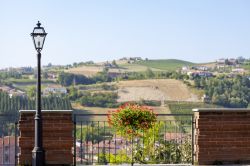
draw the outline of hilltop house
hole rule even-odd
[[[228,65],[230,65],[234,66],[238,64],[238,63],[237,59],[231,58],[229,59],[228,60]]]
[[[221,67],[222,66],[228,65],[235,66],[238,64],[238,60],[234,58],[230,58],[228,59],[220,58],[222,59],[218,59],[217,62],[216,60],[217,66]]]
[[[216,61],[217,65],[225,65],[226,63],[226,59],[222,58],[220,59],[219,59]]]
[[[124,57],[118,60],[123,61],[127,61],[127,63],[133,63],[139,61],[140,61],[144,60],[140,57]]]

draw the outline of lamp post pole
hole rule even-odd
[[[33,38],[34,44],[37,51],[37,88],[36,105],[35,124],[35,143],[34,147],[32,151],[32,165],[35,166],[44,166],[45,164],[45,155],[43,147],[42,127],[42,123],[41,104],[41,50],[42,50],[46,35],[44,28],[40,26],[42,25],[40,23],[38,20],[37,27],[34,28],[33,33],[31,33],[31,35]]]
[[[33,158],[32,165],[35,166],[42,166],[46,163],[44,161],[45,159],[43,147],[42,132],[42,123],[41,104],[41,53],[42,52],[38,51],[37,56],[37,90],[36,105],[35,124],[35,144],[34,148],[32,152],[32,160]]]

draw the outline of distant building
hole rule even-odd
[[[219,59],[216,61],[218,66],[229,65],[234,66],[238,64],[238,60],[234,58],[227,59],[221,58],[223,59]]]
[[[232,73],[243,74],[245,73],[245,69],[241,68],[234,68],[233,70],[232,68]]]
[[[237,59],[231,58],[229,59],[228,60],[228,65],[233,65],[234,66],[238,64],[238,63]]]
[[[0,165],[5,166],[10,165],[14,165],[15,163],[15,155],[16,157],[15,150],[15,136],[6,136],[1,138],[0,139]]]
[[[127,61],[127,63],[132,63],[143,60],[141,57],[124,57],[118,60],[124,61]]]
[[[34,73],[34,69],[31,67],[21,67],[17,68],[9,67],[11,68],[4,69],[4,71],[9,72],[17,72],[21,74],[33,74]]]
[[[53,86],[55,87],[51,86],[46,88],[43,90],[43,95],[56,94],[67,94],[67,89],[65,87]]]
[[[130,150],[131,144],[132,143],[123,138],[117,136],[116,138],[112,138],[111,140],[103,140],[97,143],[93,143],[92,141],[84,141],[81,143],[79,139],[76,143],[76,160],[85,162],[89,160],[97,161],[98,160],[98,156],[104,152],[108,154],[114,154],[114,155],[118,154],[119,150],[123,149],[127,149],[127,153],[131,153],[131,148]]]
[[[215,62],[217,62],[217,64],[221,65],[225,65],[226,63],[226,59],[222,58],[220,59],[219,59]]]
[[[192,69],[197,70],[208,71],[209,69],[209,67],[205,66],[193,66]]]
[[[0,86],[0,91],[8,93],[10,97],[15,96],[24,96],[22,97],[26,96],[26,93],[20,90],[15,89],[8,86]]]
[[[56,79],[57,78],[57,74],[53,73],[47,73],[48,75],[48,79]]]
[[[198,76],[203,77],[213,77],[213,73],[212,72],[202,71],[191,71],[187,73],[188,75],[194,77]]]
[[[130,57],[129,60],[140,61],[143,59],[140,57]]]
[[[176,141],[177,143],[181,143],[182,142],[187,138],[187,134],[183,133],[176,133],[172,132],[174,133],[168,132],[166,134],[165,132],[164,139],[164,140],[169,141]]]
[[[107,62],[102,65],[106,68],[117,68],[117,65]]]
[[[189,66],[183,66],[181,70],[181,71],[183,74],[187,73],[190,69],[189,70]]]
[[[31,67],[20,67],[22,68],[17,68],[17,71],[22,74],[33,74],[34,73],[34,69]]]

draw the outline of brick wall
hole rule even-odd
[[[73,163],[73,156],[72,152],[73,142],[73,128],[72,115],[72,111],[66,111],[55,110],[51,111],[42,111],[43,125],[43,147],[45,151],[45,164],[58,164],[69,165]],[[19,128],[20,132],[20,136],[18,140],[19,142],[20,151],[18,159],[18,163],[21,165],[28,164],[30,165],[32,162],[32,152],[34,145],[34,126],[35,124],[34,119],[35,111],[26,111],[21,110],[20,113]]]
[[[250,164],[250,110],[246,109],[194,109],[195,121],[195,141],[194,145],[195,155],[195,160],[198,164],[202,165],[215,164]]]

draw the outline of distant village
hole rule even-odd
[[[217,61],[213,64],[209,64],[193,66],[183,66],[181,70],[182,73],[193,77],[197,76],[204,77],[212,77],[222,73],[222,74],[226,74],[229,77],[233,77],[240,74],[240,75],[244,75],[246,72],[246,70],[245,69],[241,67],[246,61],[246,59],[240,57],[236,59],[235,58],[231,58],[227,59],[223,58],[216,60]]]
[[[9,73],[12,75],[20,75],[26,77],[27,75],[27,79],[33,79],[36,77],[36,73],[35,72],[36,68],[28,67],[20,67],[16,68],[10,67],[11,68],[0,69],[0,72],[3,73]],[[14,83],[11,85],[2,84],[0,81],[0,91],[8,93],[10,98],[11,98],[14,96],[18,96],[27,97],[27,96],[26,92],[18,88],[14,85],[18,83]],[[42,89],[42,94],[45,96],[52,94],[67,94],[67,90],[66,88],[59,85],[47,85],[46,87]],[[47,72],[41,77],[46,77],[46,79],[50,80],[54,80],[57,78],[57,74],[54,72]],[[43,69],[46,69],[52,66],[43,66]],[[35,83],[34,84],[35,86]]]

